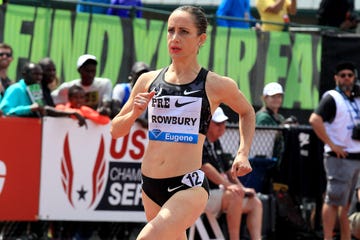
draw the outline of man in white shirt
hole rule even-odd
[[[102,113],[110,116],[111,112],[111,103],[112,85],[111,80],[107,78],[103,78],[95,77],[96,75],[97,60],[95,56],[88,54],[79,56],[77,63],[77,68],[80,75],[80,79],[76,79],[71,81],[62,83],[60,86],[51,93],[55,104],[65,104],[68,100],[68,90],[71,86],[76,85],[81,86],[85,90],[86,94],[86,98],[85,105],[86,105]]]

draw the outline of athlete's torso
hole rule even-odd
[[[149,138],[152,140],[175,142],[196,143],[198,133],[206,135],[211,118],[210,104],[205,89],[205,82],[208,71],[202,68],[196,78],[191,82],[187,84],[178,85],[166,82],[165,79],[165,74],[168,68],[164,68],[150,85],[149,91],[155,90],[157,92],[148,106],[149,132]]]

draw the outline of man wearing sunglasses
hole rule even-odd
[[[12,47],[9,45],[5,43],[0,43],[0,99],[3,97],[5,90],[14,82],[7,76],[8,68],[13,59],[12,52]]]
[[[333,233],[337,217],[339,218],[341,239],[351,239],[350,226],[348,218],[348,212],[352,196],[353,195],[360,169],[360,114],[359,110],[360,106],[360,98],[356,81],[356,66],[351,62],[341,62],[336,67],[334,78],[336,84],[336,88],[325,92],[318,106],[311,115],[309,121],[319,139],[323,141],[324,145],[324,164],[327,180],[327,186],[322,211],[322,215],[324,239],[333,239]]]

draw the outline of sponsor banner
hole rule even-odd
[[[96,76],[110,78],[113,84],[126,81],[134,61],[143,61],[148,63],[152,69],[162,68],[170,64],[166,38],[167,30],[167,22],[155,19],[133,18],[122,18],[101,14],[77,13],[73,11],[51,8],[34,7],[9,4],[6,9],[0,9],[0,40],[6,43],[10,43],[14,51],[14,59],[9,68],[8,74],[16,79],[21,79],[21,67],[25,61],[37,61],[45,56],[50,57],[56,65],[60,80],[69,81],[79,77],[76,67],[76,62],[79,56],[84,53],[90,53],[98,57],[99,62]],[[263,88],[266,83],[276,81],[282,84],[285,91],[283,107],[287,109],[296,109],[307,110],[315,108],[318,103],[319,96],[318,92],[322,49],[321,35],[317,34],[286,32],[259,32],[252,29],[245,29],[218,27],[210,25],[207,32],[208,36],[206,43],[202,46],[199,52],[199,62],[203,67],[222,75],[232,77],[247,99],[256,107],[260,107],[262,103],[261,98]],[[332,51],[336,52],[341,47],[335,46]],[[352,52],[347,52],[351,55],[357,55]],[[355,41],[359,41],[357,37],[353,37]]]
[[[41,147],[41,120],[32,118],[5,117],[7,118],[0,118],[0,130],[1,134],[0,143],[1,148],[0,155],[0,220],[5,221],[9,221],[13,220],[20,221],[25,220],[29,221],[37,220],[39,196]]]
[[[136,124],[132,128],[128,136],[116,140],[111,138],[110,131],[110,125],[97,125],[87,120],[88,128],[78,126],[77,121],[72,119],[44,118],[43,125],[43,138],[41,180],[40,206],[39,219],[44,220],[104,221],[144,222],[145,218],[141,198],[141,176],[140,165],[147,141],[147,131]]]

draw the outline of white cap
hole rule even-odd
[[[212,116],[212,121],[213,121],[217,123],[221,123],[227,120],[228,120],[228,118],[224,113],[221,107],[218,107],[215,111],[213,115]]]
[[[97,61],[95,56],[93,55],[87,54],[83,54],[85,55],[81,55],[78,59],[77,63],[77,67],[78,69],[83,66],[83,64],[89,60],[95,61],[95,62],[97,65]]]
[[[278,94],[283,94],[283,89],[281,85],[279,83],[275,82],[271,82],[271,83],[266,84],[263,90],[263,95],[266,96],[272,96]]]

